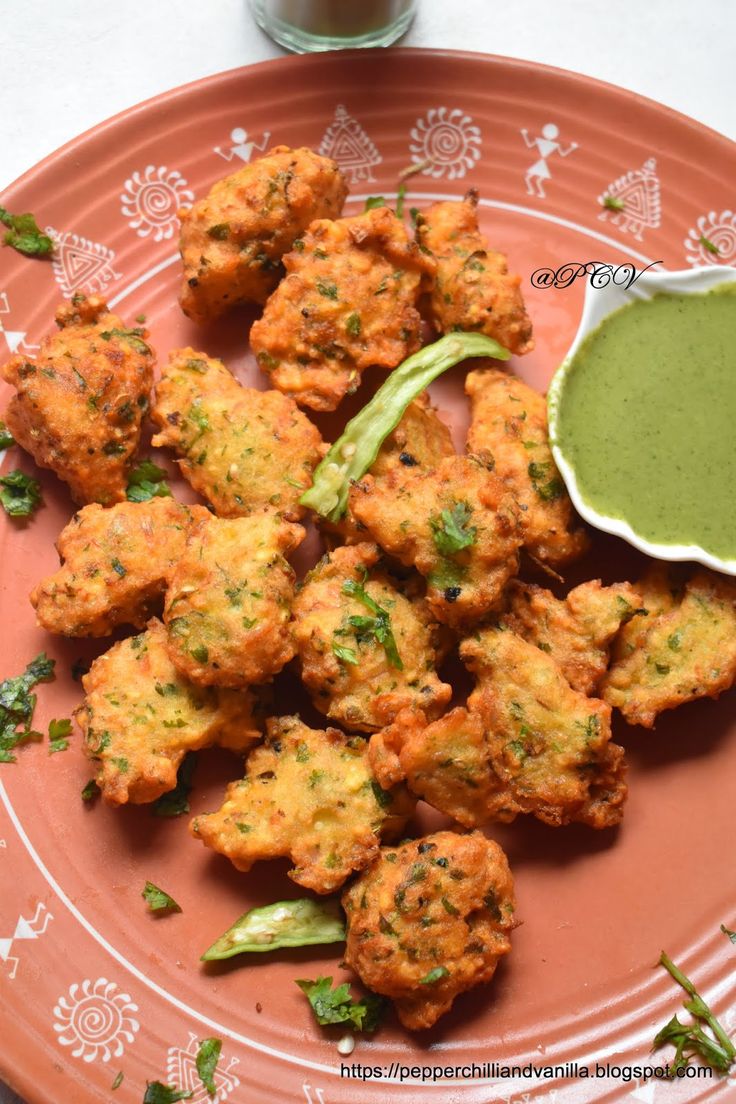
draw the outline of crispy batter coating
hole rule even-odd
[[[150,802],[175,787],[177,770],[186,752],[217,744],[242,753],[260,737],[252,693],[194,687],[182,679],[169,659],[165,630],[161,622],[153,618],[145,632],[114,644],[105,654],[96,659],[82,681],[86,698],[74,714],[83,733],[87,757],[97,764],[97,782],[105,799],[113,805]]]
[[[416,305],[422,279],[434,272],[434,261],[410,241],[403,223],[385,206],[340,221],[317,220],[284,258],[287,275],[267,302],[263,316],[251,327],[250,342],[262,369],[269,374],[273,386],[294,397],[299,404],[323,411],[335,410],[344,396],[358,389],[362,372],[373,365],[391,370],[420,347],[420,318]]]
[[[122,502],[106,509],[94,503],[81,509],[60,533],[57,545],[62,567],[36,585],[30,596],[40,626],[51,632],[74,637],[84,636],[97,637],[109,635],[117,626],[127,624],[142,629],[163,599],[167,574],[183,553],[188,533],[194,521],[208,515],[204,507],[183,505],[168,497],[156,497],[145,503]]]
[[[347,194],[347,186],[336,163],[305,148],[295,149],[279,146],[214,184],[207,196],[179,212],[181,224],[180,247],[184,270],[179,302],[185,314],[199,323],[211,322],[236,303],[250,301],[263,304],[283,274],[282,257],[313,219],[338,217]]]
[[[77,294],[68,304],[61,304],[55,315],[60,331],[44,339],[35,360],[16,354],[0,370],[3,379],[17,389],[2,417],[16,442],[29,452],[39,466],[49,469],[68,484],[75,502],[108,505],[126,500],[127,474],[139,444],[142,419],[149,405],[155,359],[143,328],[128,329],[118,316],[109,312],[103,297]]]
[[[513,493],[520,506],[525,534],[524,545],[533,556],[549,567],[558,568],[568,565],[586,550],[588,543],[584,530],[580,527],[549,447],[545,398],[519,379],[494,368],[471,371],[466,377],[465,388],[472,405],[472,420],[467,439],[468,449],[473,453],[487,455],[493,460],[495,471]]]
[[[312,695],[315,706],[329,718],[350,728],[370,732],[390,722],[402,708],[418,707],[434,718],[442,711],[452,696],[452,687],[439,681],[434,667],[437,661],[437,629],[423,599],[410,600],[387,574],[376,545],[365,543],[339,548],[324,557],[307,578],[294,603],[294,634],[300,662],[302,678]]]
[[[156,400],[150,415],[161,431],[152,439],[155,446],[169,446],[179,454],[181,472],[194,489],[210,501],[219,517],[243,517],[269,504],[290,519],[298,519],[304,512],[296,500],[311,484],[312,471],[320,458],[322,441],[318,430],[289,397],[274,391],[260,391],[242,386],[220,361],[188,348],[174,351],[156,388]]]
[[[563,601],[556,598],[548,589],[514,580],[509,589],[509,611],[504,616],[504,623],[524,639],[551,655],[574,690],[587,695],[594,693],[608,666],[610,644],[622,625],[637,614],[642,605],[642,597],[630,584],[624,583],[603,587],[600,580],[588,581],[571,590]]]
[[[393,469],[434,469],[443,458],[456,455],[449,427],[440,418],[426,391],[410,403],[397,427],[386,437],[369,472],[377,481]],[[355,519],[348,505],[347,513],[338,523],[332,523],[324,519],[319,519],[320,530],[329,534],[338,533],[345,543],[358,543],[366,539],[366,528]]]
[[[348,924],[345,960],[368,988],[392,998],[402,1024],[412,1031],[429,1028],[449,1010],[458,994],[491,980],[500,958],[511,950],[509,934],[516,925],[514,887],[506,856],[498,844],[477,832],[461,835],[447,830],[391,848],[382,848],[379,856],[342,896]]]
[[[476,456],[456,456],[443,459],[433,471],[391,469],[380,481],[369,475],[351,489],[350,504],[353,513],[379,545],[406,565],[414,565],[427,580],[429,605],[436,619],[454,626],[479,618],[499,605],[505,585],[518,570],[518,548],[522,540],[515,503],[499,478]]]
[[[437,271],[430,298],[432,320],[437,330],[445,334],[454,330],[479,331],[494,339],[513,353],[520,355],[533,350],[532,325],[526,311],[521,291],[521,276],[509,275],[506,256],[489,248],[488,240],[479,230],[477,214],[478,193],[472,188],[461,201],[436,202],[417,218],[417,240],[434,254],[437,260]]]
[[[736,581],[705,569],[699,569],[682,585],[670,576],[662,565],[655,565],[638,586],[642,593],[646,616],[638,616],[624,626],[614,644],[612,665],[602,683],[602,695],[609,704],[619,708],[628,723],[652,728],[659,713],[702,697],[716,697],[733,685],[736,675]]]
[[[400,833],[415,805],[402,788],[390,792],[382,791],[369,771],[366,742],[358,737],[348,738],[336,729],[312,730],[296,716],[268,719],[266,742],[248,755],[244,780],[229,784],[221,810],[195,818],[191,823],[192,834],[214,850],[227,856],[239,870],[247,871],[259,860],[289,856],[295,865],[288,875],[297,883],[321,894],[333,892],[355,871],[363,869],[378,853],[381,834],[390,838]]]
[[[295,655],[290,624],[295,574],[285,558],[304,538],[304,529],[279,517],[269,509],[245,518],[220,519],[207,516],[191,532],[185,549],[170,574],[164,614],[170,658],[181,675],[196,685],[240,688],[269,680]]]
[[[553,658],[507,629],[490,627],[461,643],[460,656],[476,674],[479,683],[467,702],[471,713],[477,713],[486,735],[485,755],[489,768],[499,779],[504,790],[490,800],[489,811],[493,819],[510,821],[520,812],[529,813],[555,827],[577,820],[597,829],[620,823],[627,792],[623,749],[610,742],[610,706],[599,700],[588,698],[571,688]],[[469,751],[470,761],[482,766],[479,751]],[[437,793],[442,782],[438,779],[431,784]]]

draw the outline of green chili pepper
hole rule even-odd
[[[345,924],[343,914],[336,900],[315,901],[310,898],[284,901],[253,909],[241,916],[201,957],[205,961],[226,959],[242,952],[264,952],[283,948],[345,941]]]
[[[511,354],[493,339],[477,333],[454,332],[425,347],[408,358],[393,371],[366,406],[347,425],[344,431],[315,470],[313,486],[302,495],[299,502],[335,523],[345,514],[351,481],[360,479],[374,462],[384,440],[400,421],[408,405],[438,376],[462,360],[472,357],[492,357],[498,360],[508,360]]]

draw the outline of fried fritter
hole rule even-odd
[[[494,339],[513,353],[520,355],[533,350],[532,325],[523,303],[520,275],[509,275],[506,256],[489,248],[488,240],[479,230],[477,214],[478,193],[472,188],[461,201],[437,202],[417,217],[417,240],[437,258],[437,271],[430,299],[432,319],[436,329],[443,333],[459,330],[481,332]]]
[[[503,616],[504,623],[524,639],[551,655],[574,690],[587,695],[594,693],[608,666],[610,644],[622,625],[638,614],[642,604],[642,596],[627,582],[604,587],[599,579],[588,581],[571,590],[562,602],[547,589],[515,580],[509,587],[509,611]]]
[[[498,844],[478,832],[462,835],[443,830],[418,840],[408,841],[395,848],[382,848],[378,857],[342,895],[347,919],[346,962],[369,988],[393,999],[401,1023],[411,1031],[429,1028],[450,1009],[457,995],[491,979],[500,958],[511,950],[509,934],[516,925],[514,887],[506,856]]]
[[[0,369],[0,376],[17,389],[2,417],[16,442],[32,455],[38,465],[51,470],[68,485],[75,502],[108,505],[126,500],[127,475],[139,444],[142,419],[149,405],[155,357],[146,341],[147,331],[141,328],[128,329],[118,316],[109,312],[103,297],[76,294],[69,304],[61,304],[55,315],[60,331],[44,339],[35,360],[16,354]]]
[[[207,196],[179,212],[181,224],[180,247],[184,270],[179,302],[185,314],[201,324],[213,321],[238,302],[251,301],[263,304],[283,274],[282,256],[315,218],[340,216],[348,188],[336,163],[305,148],[293,150],[279,145],[266,154],[214,184]]]
[[[311,730],[296,716],[268,719],[266,742],[248,755],[244,780],[230,784],[220,811],[196,817],[191,823],[192,834],[214,850],[228,857],[239,870],[247,871],[259,860],[289,856],[295,865],[288,875],[297,883],[324,895],[338,889],[350,874],[365,867],[378,854],[380,835],[391,837],[399,834],[415,806],[402,787],[391,792],[382,791],[369,771],[366,742],[357,736],[350,739],[335,729]]]
[[[307,578],[294,603],[294,634],[300,662],[302,679],[312,694],[314,705],[329,718],[353,730],[372,731],[390,722],[402,708],[414,706],[422,709],[430,716],[438,716],[452,696],[452,688],[439,680],[434,669],[437,661],[437,631],[423,599],[409,600],[379,563],[380,551],[374,543],[341,547],[324,557]]]
[[[250,342],[262,369],[269,374],[272,384],[304,406],[323,411],[335,410],[344,396],[357,390],[363,370],[375,365],[390,370],[420,347],[420,317],[416,305],[422,280],[434,272],[434,261],[411,241],[402,222],[385,206],[339,221],[317,220],[284,258],[287,275],[267,302],[263,316],[251,327]]]
[[[181,471],[192,487],[211,502],[218,516],[241,517],[269,505],[290,519],[298,519],[304,512],[296,500],[311,484],[311,474],[321,455],[321,438],[318,430],[297,407],[293,400],[277,391],[260,391],[242,386],[220,361],[187,348],[173,352],[156,389],[156,400],[150,415],[161,431],[152,439],[155,446],[169,446],[179,454]]]
[[[485,749],[470,745],[467,752],[470,762],[482,770],[485,756],[490,782],[490,818],[509,821],[519,812],[530,813],[549,825],[558,826],[575,821],[597,828],[609,827],[621,822],[626,795],[624,750],[610,741],[610,706],[572,690],[553,658],[507,629],[491,627],[462,642],[460,656],[478,678],[478,684],[468,701],[469,711],[478,715],[485,733]],[[433,763],[434,732],[414,759],[412,770],[425,772]],[[498,777],[504,792],[492,796],[493,773]],[[444,786],[439,775],[431,783],[435,797]],[[462,780],[449,769],[449,782],[457,788]],[[460,717],[460,739],[467,722]]]
[[[443,458],[455,455],[450,429],[439,417],[426,392],[422,392],[418,398],[410,403],[397,427],[386,437],[369,472],[378,481],[392,469],[434,469]],[[322,532],[339,534],[344,543],[358,543],[366,539],[366,528],[354,518],[349,507],[345,515],[338,523],[332,523],[324,519],[318,519]]]
[[[97,637],[109,635],[117,626],[125,624],[143,628],[163,598],[167,574],[183,553],[188,533],[193,522],[209,514],[204,507],[183,505],[168,497],[156,497],[145,503],[122,502],[106,509],[94,503],[81,509],[61,532],[56,544],[62,565],[58,571],[43,579],[29,595],[40,626],[51,632],[74,637],[84,636]]]
[[[170,573],[164,614],[170,658],[181,675],[196,685],[240,688],[270,680],[293,656],[295,651],[289,622],[294,594],[294,571],[284,557],[300,543],[305,533],[301,526],[285,521],[269,509],[245,518],[220,519],[207,516],[191,532],[185,549]]]
[[[736,677],[736,581],[700,568],[682,586],[671,579],[661,565],[656,565],[638,586],[642,593],[646,616],[638,616],[624,626],[613,646],[613,664],[602,682],[602,697],[620,710],[629,724],[652,728],[659,713],[702,697],[716,697],[732,686]]]
[[[255,715],[256,701],[250,692],[196,688],[180,678],[169,657],[164,626],[154,618],[145,632],[117,643],[95,661],[82,680],[86,698],[74,714],[84,736],[86,754],[97,766],[96,780],[106,801],[114,805],[151,802],[176,786],[178,768],[186,752],[216,744],[242,753],[261,736]]]
[[[546,401],[543,396],[519,379],[494,368],[469,372],[464,385],[472,405],[472,421],[466,442],[471,453],[486,455],[492,459],[495,471],[513,493],[521,509],[524,532],[524,545],[532,555],[553,569],[567,566],[587,549],[588,541],[574,514],[572,504],[553,459],[548,438]]]
[[[369,475],[351,489],[349,507],[379,545],[406,565],[414,565],[427,580],[429,605],[436,619],[453,626],[481,617],[499,604],[505,584],[519,570],[518,549],[522,541],[515,502],[497,476],[476,456],[444,458],[433,471],[392,468],[380,481]]]

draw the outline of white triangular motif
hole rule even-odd
[[[656,1086],[656,1082],[649,1082],[649,1083],[639,1086],[632,1091],[631,1096],[632,1100],[636,1100],[642,1104],[652,1104],[655,1098]]]
[[[659,228],[661,221],[660,184],[656,172],[656,160],[650,157],[639,170],[631,170],[611,183],[607,191],[598,198],[603,208],[599,216],[603,220],[609,220],[623,232],[632,232],[637,240],[642,241],[642,231],[647,228],[654,229]],[[606,201],[612,199],[619,201],[615,207],[606,206]]]
[[[115,254],[111,249],[69,231],[61,232],[52,227],[46,227],[46,233],[54,240],[55,247],[52,256],[54,275],[63,295],[68,297],[81,290],[91,293],[103,291],[111,281],[119,279],[121,274],[115,271],[113,265]]]
[[[382,158],[372,141],[355,118],[349,115],[344,105],[337,105],[333,123],[329,125],[323,137],[318,151],[321,156],[332,158],[346,175],[350,183],[374,180],[372,168],[382,162]]]
[[[13,940],[5,938],[0,938],[0,958],[4,963],[8,960]]]
[[[0,331],[4,336],[9,350],[11,354],[15,354],[22,345],[26,350],[39,348],[36,346],[29,346],[25,341],[26,332],[5,330],[0,323]]]
[[[36,939],[36,933],[32,927],[30,922],[21,916],[17,922],[14,936],[13,939]]]

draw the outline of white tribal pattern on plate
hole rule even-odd
[[[82,1057],[85,1062],[91,1062],[99,1057],[104,1063],[123,1054],[126,1044],[132,1043],[141,1026],[132,1014],[138,1012],[138,1007],[127,993],[122,992],[117,984],[101,977],[95,983],[88,979],[79,984],[71,984],[67,995],[61,996],[53,1010],[55,1031],[60,1045],[74,1048],[71,1053],[75,1057]]]
[[[122,214],[129,219],[129,226],[142,238],[152,234],[155,241],[172,238],[177,228],[177,209],[188,206],[194,201],[194,194],[187,186],[187,181],[178,170],[170,170],[165,166],[157,167],[149,164],[142,172],[136,171],[125,181],[124,190],[120,197]]]
[[[429,110],[424,118],[419,118],[410,133],[410,152],[414,163],[423,174],[438,178],[446,175],[449,180],[464,177],[480,158],[481,132],[471,117],[459,109],[448,110],[444,105]]]

